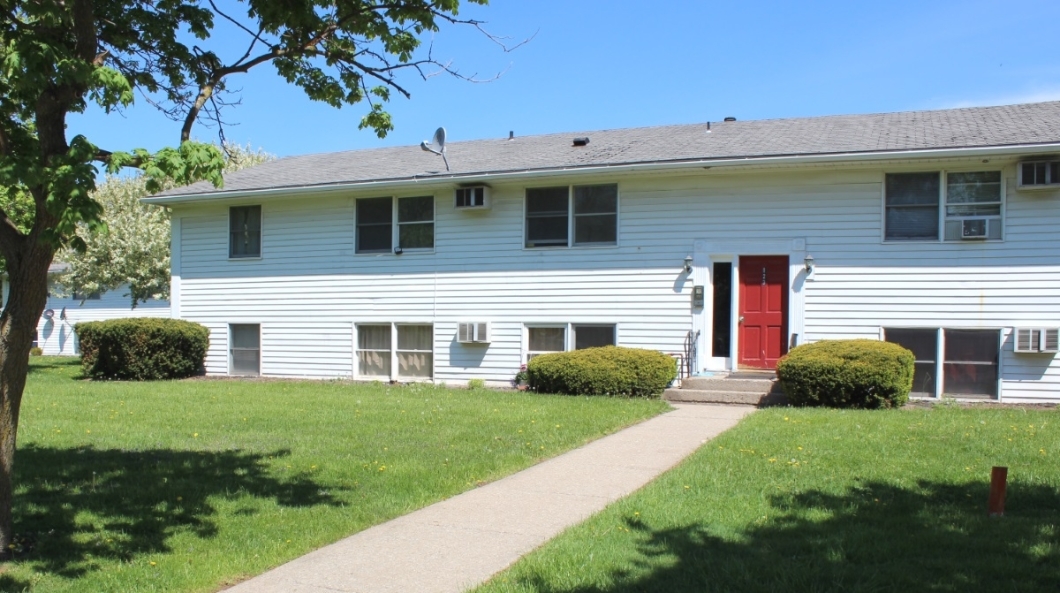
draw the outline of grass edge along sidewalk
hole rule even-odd
[[[1060,570],[1060,410],[1039,410],[941,407],[869,412],[798,409],[762,410],[708,444],[671,472],[546,544],[494,578],[474,593],[584,593],[758,591],[1056,591]],[[1005,518],[988,518],[986,509],[991,465],[1009,466],[1009,487]]]
[[[487,390],[447,389],[428,385],[396,386],[329,381],[261,381],[93,382],[80,380],[74,359],[34,359],[24,403],[16,465],[16,561],[0,566],[0,591],[60,592],[71,591],[214,591],[368,527],[499,478],[669,409],[661,401],[547,396]]]

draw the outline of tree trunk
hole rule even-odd
[[[0,317],[0,559],[10,557],[13,540],[13,472],[20,407],[28,371],[28,360],[34,333],[48,297],[48,271],[54,250],[42,244],[33,244],[27,241],[23,246],[21,257],[8,259],[7,269],[10,287],[8,301]]]

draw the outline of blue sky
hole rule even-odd
[[[1055,0],[902,0],[870,3],[805,0],[798,2],[660,0],[654,3],[619,0],[492,0],[488,7],[466,6],[461,15],[487,21],[489,31],[516,41],[533,36],[527,44],[507,54],[472,29],[447,26],[434,36],[434,57],[447,59],[464,73],[487,78],[503,72],[494,82],[475,84],[440,76],[422,82],[410,72],[403,79],[412,93],[410,101],[396,94],[389,107],[397,128],[384,140],[357,126],[366,109],[359,105],[339,110],[308,100],[298,88],[284,84],[268,64],[231,83],[242,90],[242,104],[229,111],[228,140],[259,147],[278,156],[413,144],[429,138],[436,127],[445,126],[451,141],[536,134],[712,121],[731,115],[742,120],[990,105],[1060,99],[1060,60],[1057,56],[1055,23],[1060,22],[1060,3]],[[167,120],[141,99],[122,116],[93,111],[70,119],[70,135],[81,133],[106,150],[155,149],[178,142],[180,124]],[[216,131],[199,124],[194,136],[207,141],[216,139]]]

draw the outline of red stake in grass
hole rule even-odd
[[[989,507],[989,516],[994,517],[1000,517],[1004,515],[1004,507],[1006,491],[1007,473],[1007,467],[998,467],[996,466],[992,468],[991,477],[991,482],[988,507]]]

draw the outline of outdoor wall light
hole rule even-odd
[[[808,274],[813,272],[815,265],[815,261],[812,255],[807,254],[804,259],[805,270]]]
[[[683,269],[685,273],[692,273],[692,267],[693,259],[692,255],[687,255],[683,261],[684,264]]]

